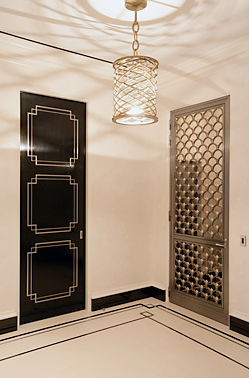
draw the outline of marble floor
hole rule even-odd
[[[66,315],[37,322],[19,327],[18,331],[0,336],[0,378],[6,378],[18,377],[53,378],[75,377],[98,378],[126,377],[137,378],[170,378],[176,377],[249,378],[249,339],[230,330],[226,326],[176,306],[150,298],[145,300],[92,313],[83,312]]]

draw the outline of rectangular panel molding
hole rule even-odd
[[[166,291],[155,287],[151,286],[135,290],[124,292],[117,294],[94,299],[92,299],[92,311],[96,311],[102,309],[127,303],[139,300],[146,298],[152,297],[165,302],[166,296]]]

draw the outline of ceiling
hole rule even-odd
[[[249,55],[249,0],[148,0],[147,8],[138,12],[138,19],[140,26],[138,37],[140,43],[139,54],[151,56],[158,59],[160,69],[166,82],[176,77],[189,75],[198,69],[205,72],[217,64],[228,62],[234,62]],[[133,36],[131,28],[134,17],[134,13],[125,9],[124,0],[0,0],[0,30],[20,36],[106,60],[111,62],[124,55],[132,55],[131,47]]]

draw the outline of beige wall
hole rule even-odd
[[[1,262],[0,267],[0,316],[5,317],[18,313],[19,291],[19,275],[20,181],[20,164],[19,160],[20,146],[20,90],[87,102],[87,241],[87,296],[89,309],[91,298],[138,288],[153,284],[154,276],[151,267],[151,252],[155,247],[154,238],[156,237],[154,223],[155,219],[154,196],[156,175],[155,168],[160,157],[157,150],[157,141],[161,138],[164,122],[161,126],[135,127],[117,127],[111,122],[112,112],[112,80],[113,70],[111,65],[44,47],[10,37],[0,35],[0,112],[1,116],[0,129],[0,161],[1,187],[0,206],[1,210],[0,225],[1,234],[0,241]],[[164,289],[165,276],[158,273],[159,282]]]

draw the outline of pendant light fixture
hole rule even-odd
[[[138,55],[139,44],[138,37],[139,25],[137,19],[137,11],[144,9],[147,5],[147,0],[125,0],[125,6],[127,9],[135,12],[135,20],[132,26],[132,28],[134,35],[134,40],[132,44],[133,56],[126,56],[118,59],[113,63],[114,71],[114,93],[113,97],[114,105],[114,112],[112,120],[114,123],[126,125],[144,125],[154,123],[158,121],[156,107],[157,75],[158,61],[152,57]]]

